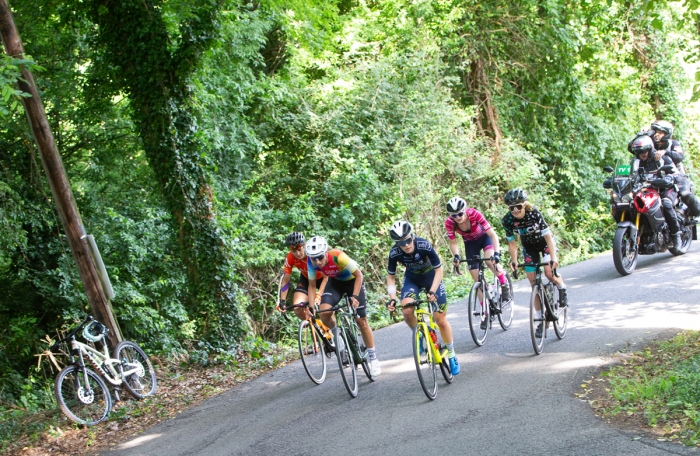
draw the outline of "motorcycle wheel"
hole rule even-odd
[[[638,252],[636,246],[636,236],[631,237],[629,227],[619,227],[616,231],[613,242],[613,258],[616,270],[623,276],[627,276],[633,272],[636,266],[638,257]]]
[[[680,248],[669,248],[669,250],[674,256],[678,256],[686,253],[688,250],[692,242],[692,226],[683,226],[682,233],[681,237],[682,241]]]

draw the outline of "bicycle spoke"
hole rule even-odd
[[[59,372],[55,381],[54,391],[58,404],[62,411],[68,418],[77,423],[92,426],[106,419],[112,408],[112,399],[106,384],[96,373],[88,369],[84,371],[73,365],[69,365]]]
[[[437,393],[437,375],[435,363],[432,353],[433,342],[426,330],[424,325],[420,324],[413,329],[413,345],[414,359],[420,383],[423,390],[426,395],[430,400],[435,400]]]

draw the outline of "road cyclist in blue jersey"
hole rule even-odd
[[[397,264],[402,263],[406,269],[401,290],[401,304],[411,303],[417,299],[421,289],[425,289],[431,302],[436,304],[436,310],[433,315],[440,330],[441,337],[447,348],[451,372],[456,376],[460,371],[460,366],[454,349],[453,342],[452,328],[447,320],[447,300],[445,287],[442,281],[443,271],[439,257],[430,242],[425,239],[415,236],[412,225],[406,221],[400,220],[393,224],[390,230],[390,237],[395,243],[389,253],[387,272],[387,289],[390,299],[387,305],[388,310],[393,311],[397,302],[396,274]],[[402,310],[405,323],[412,329],[418,324],[413,307],[404,307]]]

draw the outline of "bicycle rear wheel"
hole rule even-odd
[[[567,331],[568,315],[568,306],[563,308],[559,307],[559,300],[557,299],[555,306],[555,314],[557,317],[557,321],[554,322],[554,329],[556,334],[559,339],[563,339],[565,336]],[[560,293],[557,289],[557,295]]]
[[[327,371],[325,349],[321,334],[318,333],[313,325],[307,320],[303,320],[300,324],[298,334],[298,344],[300,356],[305,370],[310,379],[316,384],[321,384],[325,379]]]
[[[432,342],[431,338],[425,329],[425,326],[419,324],[413,328],[413,347],[414,359],[420,383],[423,390],[426,395],[430,400],[434,400],[437,395],[437,375],[435,363],[432,353]]]
[[[59,407],[68,418],[76,423],[88,426],[92,426],[106,419],[112,408],[112,399],[107,386],[100,376],[88,368],[82,369],[75,365],[69,365],[60,371],[56,378],[54,391]]]
[[[500,311],[498,317],[500,325],[505,332],[511,327],[514,312],[513,301],[513,288],[512,281],[510,275],[506,272],[506,277],[509,288],[510,294],[510,299],[506,302],[500,301],[499,305],[500,307]]]
[[[117,368],[118,372],[129,371],[136,370],[131,374],[127,375],[123,380],[123,385],[128,392],[136,399],[142,399],[155,393],[156,389],[156,374],[153,366],[146,354],[136,343],[129,341],[123,341],[119,343],[114,351],[114,358],[121,361]]]
[[[445,380],[449,384],[453,383],[454,377],[450,367],[446,349],[441,350],[441,354],[442,358],[440,365],[440,369]]]
[[[531,293],[530,304],[530,326],[531,338],[534,351],[538,355],[542,352],[546,329],[546,324],[544,316],[545,308],[543,297],[543,294],[540,287],[534,286]],[[535,303],[539,300],[540,304],[541,312],[542,316],[538,318],[536,315]],[[537,334],[537,330],[538,326],[541,326],[539,336]]]
[[[488,331],[488,321],[489,317],[488,312],[488,304],[486,302],[482,305],[479,299],[479,291],[482,291],[482,299],[486,299],[484,292],[482,282],[475,282],[471,289],[468,300],[468,311],[470,332],[474,342],[478,346],[482,346],[486,339]],[[483,330],[481,326],[483,321],[486,321],[486,326]]]
[[[342,379],[349,394],[354,398],[358,395],[358,390],[357,371],[352,351],[349,346],[345,330],[337,326],[333,329],[336,349],[336,355]]]

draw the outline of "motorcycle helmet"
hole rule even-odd
[[[393,224],[390,230],[390,236],[393,241],[399,241],[407,239],[413,237],[413,229],[410,223],[406,221],[400,220]]]
[[[651,123],[651,128],[652,130],[664,133],[664,134],[661,138],[660,142],[664,143],[668,141],[672,137],[674,129],[673,125],[669,121],[659,120]]]
[[[638,159],[641,154],[648,152],[653,153],[655,149],[653,140],[647,136],[638,136],[634,141],[631,147],[631,151]]]
[[[515,188],[508,191],[504,196],[504,200],[505,204],[509,206],[517,204],[524,203],[527,199],[527,193],[523,190],[519,188]]]
[[[458,213],[462,211],[466,208],[467,204],[466,204],[465,200],[459,197],[453,197],[446,203],[446,208],[449,213]]]
[[[305,250],[307,255],[312,258],[317,258],[325,254],[328,250],[328,244],[325,238],[321,236],[312,236],[306,244]]]
[[[301,244],[305,244],[305,238],[303,234],[299,232],[293,232],[288,235],[287,236],[285,240],[286,245],[290,247],[292,246],[296,246]]]

